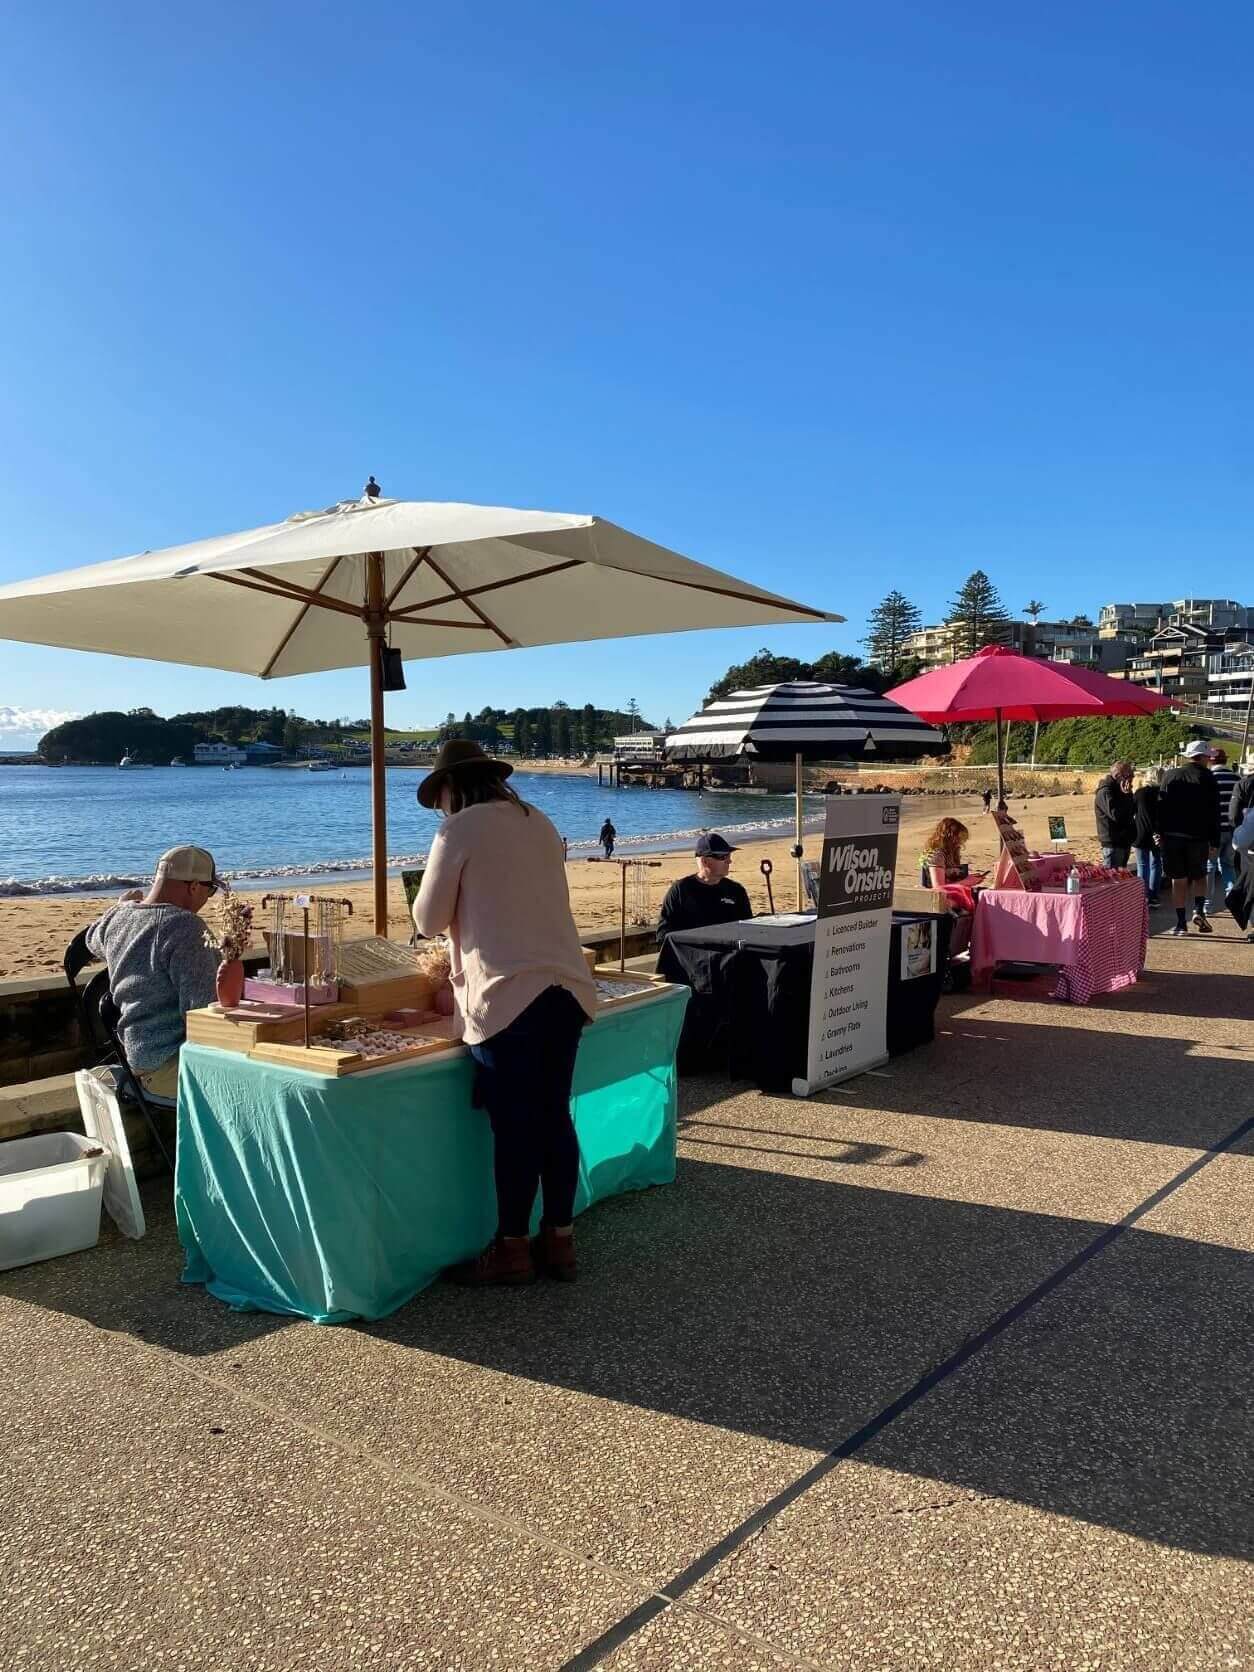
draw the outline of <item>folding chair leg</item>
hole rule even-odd
[[[169,1172],[174,1175],[174,1163],[160,1134],[152,1105],[148,1102],[136,1077],[128,1070],[128,1077],[131,1094],[141,1111],[148,1126],[151,1137]]]

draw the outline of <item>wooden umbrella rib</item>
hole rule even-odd
[[[491,592],[541,578],[583,565],[583,559],[570,559],[530,572],[420,601],[393,612],[394,616],[400,617],[413,610],[425,610],[458,601],[464,601]]]
[[[438,618],[395,614],[388,619],[402,626],[422,626],[482,632],[491,630],[490,625],[475,621],[457,621]]]
[[[732,588],[724,588],[707,583],[654,574],[648,571],[616,568],[617,573],[702,591],[757,605],[768,605],[784,612],[818,621],[833,619],[827,612],[785,601],[777,602],[761,595]],[[455,602],[469,602],[474,598],[489,592],[545,577],[580,565],[587,560],[571,559],[521,575],[423,600],[392,613],[399,619],[410,610],[424,610]]]
[[[313,605],[313,601],[308,599],[303,602],[299,611],[262,671],[261,678],[268,678],[276,664]],[[313,590],[315,595],[321,594],[342,559],[337,555],[330,563]]]
[[[321,608],[350,615],[360,620],[363,612],[356,606],[319,596],[308,589],[286,590],[281,587],[243,578],[242,573],[223,573],[210,574],[208,578],[282,599],[289,602],[306,602]]]
[[[790,602],[774,600],[762,595],[669,576],[654,575],[646,571],[624,570],[619,573],[642,575],[646,578],[754,604],[765,605],[820,621],[825,621],[833,619],[828,613]]]
[[[390,612],[395,601],[416,571],[429,556],[430,547],[420,548],[414,548],[414,559],[406,568],[402,575],[385,599],[384,609]]]
[[[517,642],[511,637],[494,621],[490,618],[466,592],[457,591],[458,601],[463,602],[478,618],[481,623],[492,631],[508,647],[516,647]],[[427,560],[428,564],[448,588],[455,589],[455,584],[430,555],[428,549]]]

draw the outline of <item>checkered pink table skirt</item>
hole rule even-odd
[[[1135,983],[1144,963],[1148,931],[1148,913],[1144,888],[1136,877],[1086,888],[1078,896],[1055,891],[1035,893],[1006,889],[981,891],[972,933],[973,978],[978,985],[988,981],[997,962],[1012,961],[1058,965],[1059,974],[1053,997],[1086,1004],[1095,993],[1113,992]]]

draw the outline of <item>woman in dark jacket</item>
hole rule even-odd
[[[1097,837],[1102,850],[1103,865],[1119,868],[1126,866],[1135,837],[1135,812],[1130,792],[1133,773],[1132,765],[1126,761],[1117,761],[1111,764],[1110,772],[1098,785],[1094,806]]]
[[[1162,860],[1157,844],[1157,812],[1159,792],[1155,774],[1141,775],[1133,795],[1135,818],[1134,846],[1137,860],[1137,869],[1145,887],[1148,903],[1151,907],[1157,904],[1162,874]]]

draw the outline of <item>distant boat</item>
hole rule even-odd
[[[178,757],[173,757],[169,763],[171,767],[185,767],[187,763],[182,759]]]
[[[336,763],[330,760],[311,760],[308,764],[308,770],[311,772],[325,772],[334,771],[336,767]]]
[[[144,770],[152,770],[151,763],[141,761],[134,757],[128,748],[119,762],[119,769]]]

